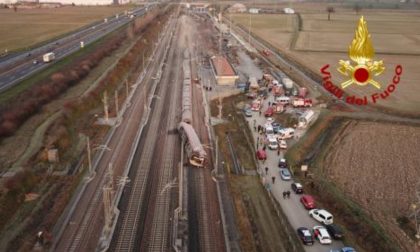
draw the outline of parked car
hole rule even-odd
[[[309,209],[314,209],[316,206],[315,201],[311,195],[303,195],[300,199],[300,201],[306,209],[311,210]]]
[[[279,133],[282,128],[280,124],[277,122],[273,122],[272,124],[273,130],[276,134]]]
[[[280,140],[279,145],[280,149],[287,149],[287,144],[285,140]]]
[[[271,126],[272,124],[274,121],[274,119],[272,117],[268,117],[267,119],[266,117],[266,123],[270,123]]]
[[[339,227],[335,224],[330,224],[325,226],[327,230],[332,238],[338,240],[343,238],[343,233],[340,227]]]
[[[257,93],[251,92],[249,93],[247,93],[247,98],[250,99],[255,99],[257,97]]]
[[[278,166],[281,168],[287,168],[287,164],[286,159],[282,158],[279,160],[279,162]]]
[[[280,175],[282,179],[283,180],[287,181],[291,180],[291,175],[290,171],[286,168],[281,168],[280,171]]]
[[[356,252],[356,250],[354,248],[350,247],[344,247],[338,250],[336,249],[330,250],[330,252]]]
[[[304,227],[301,227],[297,229],[297,232],[300,239],[302,240],[303,244],[308,245],[312,245],[314,244],[314,240],[312,234],[310,230]]]
[[[252,117],[252,112],[250,108],[245,108],[244,111],[245,116],[248,117]]]
[[[276,150],[278,147],[278,143],[275,137],[268,137],[268,148],[272,150]]]
[[[265,151],[261,149],[262,150],[257,150],[256,155],[257,159],[260,160],[266,160],[267,158],[266,152]]]
[[[273,107],[268,107],[264,114],[266,116],[264,117],[269,117],[273,116],[274,112],[274,111]]]
[[[314,237],[322,244],[331,244],[332,242],[331,238],[328,232],[325,227],[321,226],[314,226],[313,229]]]
[[[333,218],[332,214],[327,211],[323,209],[313,209],[309,211],[309,216],[312,217],[319,222],[323,223],[325,225],[329,225],[333,223]]]
[[[297,194],[302,194],[303,192],[303,186],[299,183],[295,182],[291,184],[291,187],[293,191]]]

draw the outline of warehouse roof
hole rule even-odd
[[[219,56],[213,56],[212,59],[212,63],[215,70],[217,76],[236,76],[236,74],[229,62],[227,61],[225,57]]]

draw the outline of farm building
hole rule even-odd
[[[234,85],[236,80],[240,77],[236,74],[236,73],[233,68],[224,56],[213,56],[211,59],[212,68],[218,85]]]
[[[250,8],[249,11],[249,13],[254,14],[258,14],[260,10],[261,9],[255,8]]]
[[[240,3],[237,3],[233,4],[230,8],[229,6],[228,12],[233,13],[243,13],[247,11],[247,9],[245,5]]]

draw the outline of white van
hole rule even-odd
[[[286,96],[281,96],[276,98],[276,102],[282,104],[282,105],[286,105],[290,103],[290,98]]]
[[[281,129],[278,134],[278,138],[281,140],[293,138],[294,136],[294,131],[296,131],[292,128],[283,128],[285,129]]]

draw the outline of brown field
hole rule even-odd
[[[400,243],[404,236],[396,221],[400,218],[410,216],[412,212],[411,205],[417,202],[415,185],[419,182],[420,172],[420,157],[418,153],[420,146],[420,128],[415,126],[361,121],[346,121],[341,125],[339,130],[328,142],[324,151],[325,156],[319,157],[318,165],[326,176],[345,194],[356,202],[378,222],[382,224]]]
[[[336,70],[340,59],[348,59],[347,49],[351,42],[360,14],[365,16],[376,53],[376,60],[383,59],[387,70],[375,79],[382,84],[381,91],[385,89],[392,79],[395,66],[400,63],[403,67],[403,72],[400,84],[390,97],[385,100],[380,100],[377,105],[402,112],[413,114],[419,114],[419,100],[420,86],[416,84],[420,81],[420,71],[418,71],[418,59],[420,55],[420,11],[386,10],[362,10],[358,16],[351,9],[336,9],[336,12],[331,14],[331,21],[327,21],[327,14],[325,10],[325,5],[314,5],[310,8],[302,9],[300,16],[302,20],[302,29],[298,32],[297,15],[252,15],[252,32],[287,54],[314,72],[319,73],[322,66],[330,63],[330,71],[333,76],[333,81],[337,86],[344,80]],[[347,93],[361,97],[365,96],[369,98],[374,93],[380,91],[372,86],[362,87],[353,85],[346,88]],[[236,22],[248,27],[249,23],[249,14],[234,14],[231,18]],[[296,43],[292,43],[295,39]]]
[[[408,214],[410,204],[416,201],[415,190],[414,188],[420,176],[420,157],[418,153],[420,146],[420,128],[415,126],[359,121],[346,121],[339,133],[334,136],[327,151],[323,168],[324,172],[351,197],[357,199],[363,207],[394,216]]]
[[[16,13],[11,9],[0,9],[0,53],[3,53],[6,48],[10,51],[25,48],[44,41],[51,39],[60,35],[74,30],[93,22],[123,11],[129,7],[123,6],[106,6],[84,7],[72,7],[68,6],[66,7],[49,9],[45,8],[37,9],[18,9]]]

